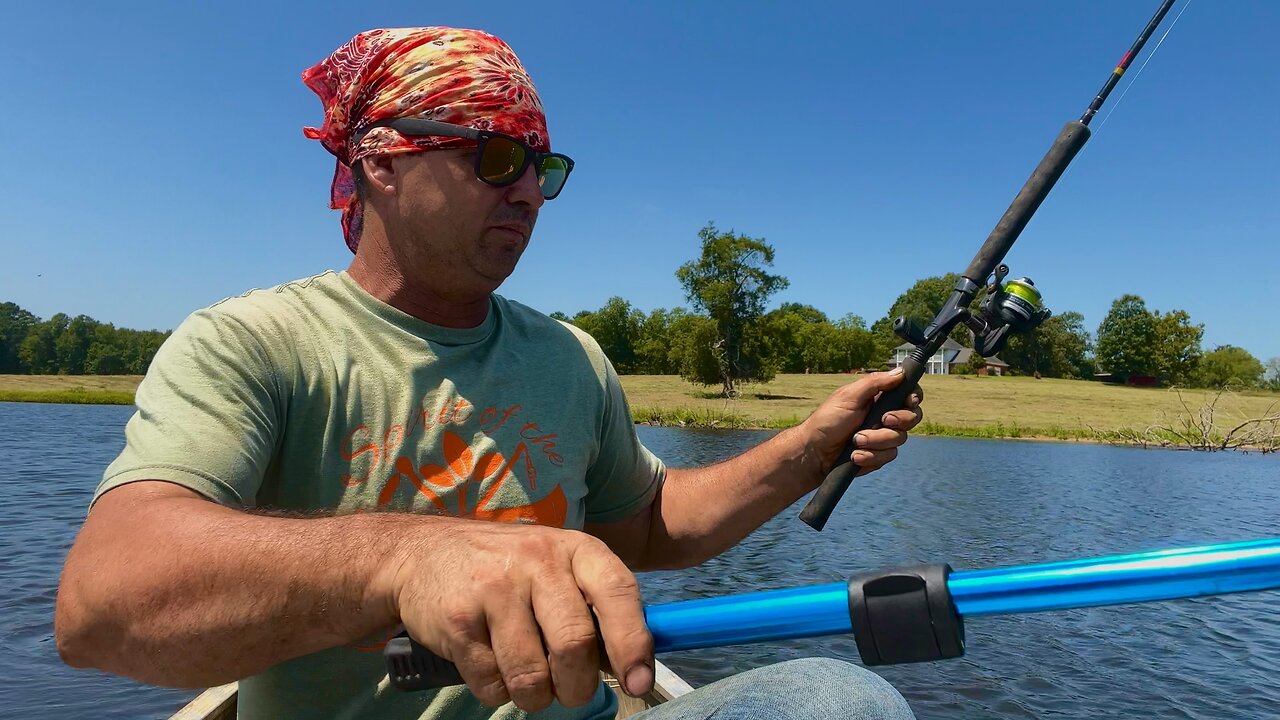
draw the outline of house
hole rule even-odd
[[[973,350],[962,345],[951,338],[947,338],[942,347],[929,361],[926,371],[927,374],[961,374],[974,354]],[[997,357],[985,358],[985,365],[978,370],[978,375],[1005,375],[1010,367]],[[913,349],[913,345],[906,343],[895,348],[894,355],[886,362],[890,369],[899,367]]]

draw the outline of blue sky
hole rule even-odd
[[[327,199],[333,159],[300,130],[320,122],[320,102],[299,80],[300,73],[356,33],[376,26],[451,25],[487,29],[508,41],[528,67],[547,105],[553,146],[578,162],[565,193],[544,208],[530,249],[501,293],[548,312],[595,309],[616,294],[643,310],[685,305],[674,269],[698,253],[697,230],[708,221],[771,242],[790,287],[773,300],[813,304],[835,318],[851,311],[873,321],[917,278],[963,270],[1064,123],[1078,117],[1157,6],[1156,0],[1079,3],[1009,2],[568,3],[25,3],[6,10],[6,41],[0,45],[0,141],[4,228],[0,233],[0,301],[14,301],[43,317],[62,311],[136,328],[172,328],[193,310],[247,289],[346,266],[350,259]],[[1105,126],[1127,78],[1093,123],[1095,133],[1007,258],[1015,274],[1034,277],[1051,309],[1080,311],[1095,330],[1115,297],[1136,292],[1155,310],[1185,309],[1206,328],[1204,345],[1239,344],[1263,360],[1280,354],[1280,98],[1280,2],[1195,0]],[[1148,47],[1148,53],[1184,4],[1180,1]]]

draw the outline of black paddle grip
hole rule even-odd
[[[411,638],[407,632],[403,632],[389,641],[384,651],[384,655],[390,680],[393,686],[402,691],[419,691],[465,684],[455,664],[440,657]]]
[[[383,653],[390,681],[393,686],[402,691],[421,691],[465,684],[455,664],[439,656],[410,637],[407,631],[403,631],[388,642]],[[604,669],[608,669],[607,654],[597,616],[592,613],[598,645],[599,657]]]

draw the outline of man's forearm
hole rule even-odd
[[[639,565],[646,569],[680,568],[696,565],[727,550],[765,522],[817,487],[822,477],[822,462],[804,441],[798,428],[791,428],[733,459],[703,468],[668,471],[666,480],[652,508],[646,553]]]
[[[397,623],[390,578],[394,571],[391,549],[403,544],[408,537],[431,533],[431,518],[390,514],[366,514],[314,519],[293,519],[246,514],[187,495],[166,494],[160,484],[141,483],[162,489],[159,495],[127,485],[110,492],[100,499],[69,555],[59,592],[55,623],[59,650],[68,664],[96,667],[158,685],[201,687],[243,678],[284,660],[357,640]],[[123,512],[119,504],[146,502],[146,511]]]

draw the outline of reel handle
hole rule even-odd
[[[855,448],[852,435],[839,457],[847,459],[834,466],[800,514],[800,519],[816,530],[821,531],[838,503],[861,469],[848,460]],[[904,376],[900,384],[882,394],[872,406],[859,430],[875,429],[881,427],[881,419],[885,413],[905,408],[907,399],[917,388],[926,366],[909,355],[902,364]]]

